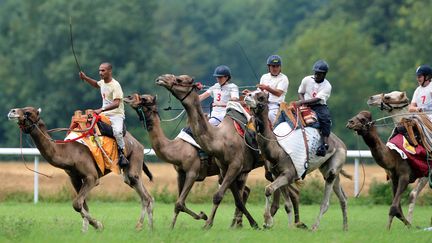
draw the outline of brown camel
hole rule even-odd
[[[205,223],[204,228],[210,228],[213,224],[215,215],[218,207],[227,189],[230,188],[235,200],[236,208],[244,214],[253,228],[259,228],[258,225],[246,208],[243,202],[241,192],[244,188],[248,173],[253,169],[262,164],[255,160],[251,149],[244,142],[242,137],[235,132],[234,121],[231,117],[226,116],[218,127],[212,126],[207,120],[201,108],[197,92],[198,86],[190,76],[186,75],[177,76],[170,74],[165,74],[157,78],[156,83],[168,89],[182,104],[187,112],[190,125],[193,132],[196,136],[196,141],[201,147],[205,151],[210,155],[216,157],[216,162],[221,171],[221,175],[223,179],[221,186],[213,197],[213,207],[209,218]]]
[[[99,180],[104,174],[99,171],[94,158],[89,149],[84,145],[77,142],[73,142],[61,144],[54,143],[48,133],[45,125],[40,116],[40,109],[36,109],[32,107],[10,109],[8,116],[9,119],[16,120],[22,131],[30,135],[41,154],[49,163],[55,167],[62,169],[67,173],[77,194],[73,201],[73,208],[80,213],[83,219],[82,231],[86,233],[89,224],[98,230],[103,230],[103,224],[91,216],[87,204],[87,196],[91,189],[99,184]],[[129,166],[123,169],[125,183],[132,187],[139,194],[141,201],[141,210],[140,217],[136,225],[136,229],[141,229],[146,213],[148,216],[148,224],[151,229],[153,226],[153,199],[144,186],[142,179],[142,171],[144,171],[151,180],[152,176],[143,160],[144,156],[144,147],[128,132],[125,137],[125,143],[127,147],[127,158],[130,162]]]
[[[257,138],[258,144],[263,155],[271,164],[271,172],[276,179],[270,184],[266,186],[265,190],[266,200],[266,207],[264,215],[265,226],[271,226],[272,218],[269,212],[269,203],[271,194],[276,190],[282,186],[292,184],[299,176],[291,158],[279,144],[276,136],[272,131],[270,122],[268,119],[268,95],[263,92],[256,91],[248,94],[245,99],[253,114],[258,135]],[[325,181],[325,187],[324,196],[320,208],[319,214],[311,230],[317,230],[319,226],[321,218],[328,208],[332,187],[339,200],[342,211],[343,219],[343,230],[348,230],[347,215],[347,201],[346,196],[340,184],[340,177],[339,175],[346,160],[346,147],[342,141],[332,133],[329,140],[335,152],[328,156],[324,162],[318,167],[323,176]],[[315,168],[312,168],[306,172],[311,173]]]
[[[155,96],[134,94],[125,98],[123,101],[131,106],[145,122],[145,126],[150,136],[150,140],[152,147],[155,151],[157,156],[164,161],[173,164],[178,174],[177,179],[179,194],[174,209],[174,216],[170,228],[174,228],[178,214],[184,212],[190,215],[195,219],[199,220],[202,219],[207,220],[207,216],[204,212],[196,213],[186,207],[185,201],[195,181],[203,181],[208,176],[219,175],[219,169],[213,161],[209,161],[207,168],[203,168],[201,160],[198,154],[198,150],[191,144],[179,138],[171,140],[166,137],[160,125],[160,120],[157,108]]]
[[[208,167],[204,168],[195,147],[189,143],[179,138],[172,140],[168,139],[161,128],[159,115],[155,96],[144,94],[142,95],[134,94],[124,98],[124,102],[130,105],[137,113],[141,120],[145,121],[145,126],[150,136],[150,140],[157,156],[164,161],[173,164],[178,174],[178,182],[179,196],[175,205],[173,221],[172,220],[171,229],[175,226],[176,220],[179,212],[186,212],[197,220],[202,219],[207,220],[207,216],[203,211],[198,215],[186,207],[185,201],[195,181],[203,181],[208,176],[219,175],[220,171],[214,161],[208,161]],[[284,195],[291,196],[284,205],[289,217],[289,222],[291,222],[291,216],[292,208],[294,207],[296,225],[302,225],[299,223],[298,204],[298,192],[295,191],[295,188],[285,188]],[[276,213],[279,207],[279,201],[280,193],[278,193],[271,210],[272,216]],[[246,185],[243,195],[243,201],[246,202],[250,190]],[[240,216],[236,216],[232,224],[240,224],[235,220]],[[289,203],[293,201],[292,205]]]
[[[370,97],[366,103],[370,106],[375,106],[380,108],[380,110],[386,111],[392,118],[395,124],[399,123],[403,117],[410,115],[408,111],[409,100],[405,92],[397,91],[392,91],[394,92],[377,94]],[[427,185],[428,181],[428,177],[423,177],[418,179],[417,185],[414,188],[409,195],[409,204],[408,209],[407,220],[412,224],[413,212],[416,200],[423,188]]]
[[[346,127],[354,131],[361,136],[369,148],[377,164],[386,170],[387,174],[390,178],[392,183],[393,200],[389,212],[389,218],[387,226],[387,230],[391,228],[392,221],[395,216],[403,222],[408,227],[412,226],[410,223],[405,217],[401,208],[400,202],[402,194],[407,188],[409,183],[414,182],[416,178],[407,160],[402,158],[397,152],[387,147],[381,140],[379,136],[370,112],[368,111],[361,111],[361,112],[349,120]]]

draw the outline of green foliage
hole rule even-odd
[[[357,1],[335,0],[267,0],[227,0],[213,1],[209,0],[111,1],[65,1],[24,1],[2,0],[0,6],[0,114],[6,114],[11,108],[31,105],[43,108],[42,116],[48,128],[67,127],[74,110],[100,107],[99,91],[79,80],[77,67],[70,48],[69,20],[72,19],[74,45],[81,68],[90,76],[96,78],[98,65],[105,60],[114,64],[114,77],[121,82],[125,95],[135,92],[157,94],[160,108],[171,107],[180,108],[181,104],[164,89],[155,85],[153,80],[162,73],[189,74],[208,86],[215,82],[211,75],[215,66],[225,64],[231,67],[233,74],[233,82],[242,87],[255,85],[262,73],[267,72],[265,61],[268,55],[278,53],[283,57],[283,71],[290,78],[290,86],[286,101],[297,100],[297,89],[302,78],[311,73],[311,66],[316,59],[323,58],[330,64],[328,78],[334,88],[329,103],[333,119],[333,131],[351,148],[357,148],[356,136],[346,132],[345,122],[360,110],[368,109],[365,102],[370,95],[396,90],[405,90],[411,96],[416,86],[414,71],[418,65],[429,62],[432,54],[432,29],[431,0],[373,0]],[[0,146],[19,147],[16,124],[4,121],[0,126]],[[138,121],[136,114],[126,106],[127,125],[136,137],[148,147],[149,140]],[[163,129],[171,139],[186,122],[162,122]],[[162,119],[174,118],[179,112],[160,109]],[[361,149],[367,148],[362,144]]]

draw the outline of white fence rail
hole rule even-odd
[[[40,153],[38,149],[34,148],[0,148],[0,155],[34,155],[34,172],[35,170],[34,177],[34,203],[36,204],[38,201],[39,186],[38,173],[38,169]],[[347,158],[355,158],[354,163],[354,195],[357,195],[359,191],[359,166],[360,158],[372,158],[371,152],[367,150],[351,150],[347,151]],[[144,149],[144,153],[148,156],[155,156],[155,152],[151,149]]]

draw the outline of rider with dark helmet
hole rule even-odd
[[[229,67],[225,65],[221,65],[215,68],[213,75],[216,79],[217,83],[216,83],[203,93],[199,95],[200,102],[201,101],[211,96],[213,97],[212,110],[210,116],[209,122],[215,126],[219,125],[225,116],[226,112],[226,106],[228,101],[233,100],[239,100],[239,91],[238,86],[234,84],[229,82],[231,78],[231,71]]]
[[[316,154],[319,156],[324,156],[329,147],[328,138],[331,132],[332,123],[329,109],[327,105],[327,101],[331,94],[332,87],[329,81],[325,78],[327,73],[329,69],[329,65],[323,60],[319,60],[314,63],[312,70],[314,73],[314,75],[307,76],[302,80],[298,90],[299,99],[301,99],[295,103],[299,106],[304,105],[309,106],[313,110],[314,110],[317,116],[320,128],[321,134],[323,138],[323,143],[318,149]]]
[[[413,95],[412,101],[409,107],[409,112],[413,112],[432,111],[432,85],[430,85],[432,76],[432,68],[427,65],[420,65],[416,70],[417,81],[419,86],[416,89]]]

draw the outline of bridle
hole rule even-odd
[[[20,128],[24,133],[28,134],[32,132],[33,130],[37,125],[40,120],[40,116],[36,121],[32,121],[30,118],[30,112],[25,112],[24,114],[24,118],[23,122],[18,123]]]
[[[410,104],[408,102],[405,104],[401,106],[398,105],[403,104],[402,102],[385,102],[384,99],[385,93],[381,94],[381,99],[380,110],[387,110],[389,112],[393,111],[395,109],[401,109],[406,107]]]
[[[138,108],[136,108],[136,111],[139,117],[139,119],[142,123],[144,127],[147,131],[151,131],[153,126],[153,122],[151,118],[150,120],[150,113],[151,112],[156,112],[157,116],[158,114],[159,116],[155,101],[151,102],[146,102],[144,98],[143,100],[141,97],[141,101]],[[149,112],[146,112],[142,109],[145,107],[147,108]]]
[[[176,77],[176,81],[178,82],[173,82],[171,85],[170,89],[171,91],[174,86],[188,87],[192,87],[191,88],[186,95],[182,98],[181,99],[178,97],[173,93],[174,96],[182,102],[194,91],[197,91],[201,89],[202,85],[201,83],[195,83],[193,79],[192,78],[192,83],[188,84],[181,83],[182,80]]]

